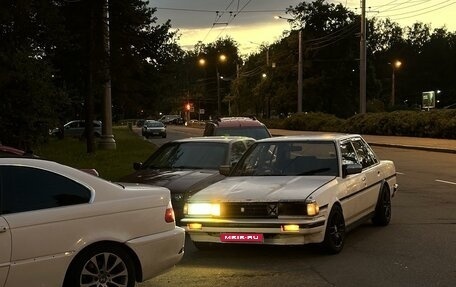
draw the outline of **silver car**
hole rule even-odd
[[[321,243],[329,253],[337,253],[342,250],[345,240],[346,230],[364,220],[371,219],[375,225],[384,226],[388,224],[391,218],[391,199],[397,190],[395,164],[389,160],[380,160],[360,135],[324,134],[315,136],[296,136],[269,138],[258,141],[249,148],[234,168],[222,167],[221,172],[228,175],[226,178],[192,195],[184,209],[184,218],[180,221],[186,225],[186,230],[197,247],[205,247],[209,244],[233,243],[286,245],[300,245],[310,243]]]

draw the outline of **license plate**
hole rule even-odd
[[[262,243],[264,239],[263,234],[249,233],[222,233],[221,235],[220,233],[220,238],[221,242],[228,242],[247,243]]]

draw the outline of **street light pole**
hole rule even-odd
[[[215,63],[216,73],[217,93],[217,110],[218,116],[221,116],[221,104],[220,85],[220,75],[218,65],[218,61],[220,62],[224,62],[228,59],[227,58],[224,54],[220,54],[218,57],[218,59]],[[202,59],[199,59],[199,64],[200,66],[204,66],[206,64],[206,60],[204,58],[200,58]]]
[[[221,105],[220,88],[220,76],[218,68],[218,66],[216,63],[216,68],[217,86],[217,110],[218,116],[221,116]]]
[[[361,3],[362,7],[361,8],[361,16],[360,39],[360,61],[359,65],[360,69],[359,74],[360,72],[360,89],[359,93],[360,99],[360,113],[365,115],[366,111],[366,72],[367,70],[366,51],[366,0],[362,0]]]
[[[298,50],[299,55],[298,56],[298,104],[297,111],[298,113],[302,112],[302,107],[303,87],[303,72],[302,53],[302,29],[300,29],[298,35],[299,39],[298,40],[299,45]]]
[[[394,106],[395,104],[395,70],[400,68],[402,64],[402,62],[398,60],[397,60],[393,63],[392,64],[392,83],[391,100],[391,106]]]

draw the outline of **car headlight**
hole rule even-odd
[[[220,216],[220,204],[206,203],[188,203],[185,208],[186,214],[191,216],[193,215]]]
[[[312,216],[318,215],[319,213],[319,207],[315,200],[310,201],[306,202],[307,211],[307,215]]]

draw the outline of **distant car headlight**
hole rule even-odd
[[[307,211],[307,215],[312,216],[318,215],[319,213],[319,207],[315,200],[310,201],[306,202]]]
[[[220,216],[220,204],[206,203],[188,203],[185,208],[186,214],[191,216],[194,215],[203,215],[210,216],[208,215],[216,216]]]

